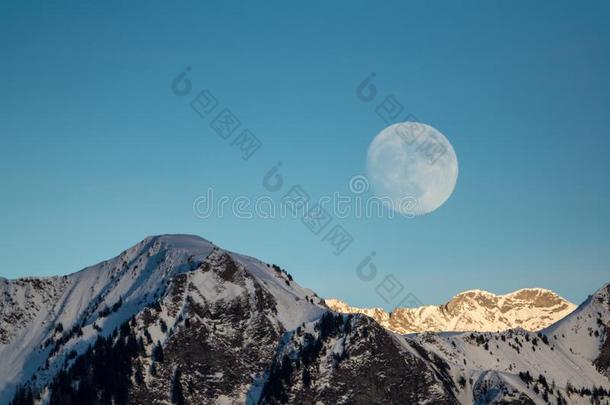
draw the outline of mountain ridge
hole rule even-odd
[[[326,304],[332,309],[344,313],[361,313],[372,317],[383,326],[397,333],[409,333],[459,331],[500,331],[520,327],[534,331],[542,329],[569,314],[577,306],[548,289],[537,287],[533,288],[524,288],[504,294],[495,294],[484,290],[474,289],[461,292],[455,295],[448,301],[439,305],[426,305],[410,308],[396,308],[390,313],[381,308],[365,308],[353,307],[343,301],[332,298],[325,299]]]
[[[0,405],[8,404],[12,397],[17,404],[113,403],[117,404],[216,403],[222,404],[335,403],[395,403],[476,404],[498,403],[543,404],[545,395],[558,403],[588,403],[592,398],[607,398],[609,365],[605,353],[609,344],[610,298],[601,288],[574,313],[535,335],[520,328],[498,333],[484,332],[421,333],[409,335],[393,333],[368,316],[336,313],[314,292],[298,285],[286,269],[229,251],[195,235],[160,235],[147,238],[113,258],[65,276],[0,280]],[[521,376],[526,371],[535,377],[543,372],[549,381],[548,386]],[[551,391],[550,380],[558,381]]]
[[[319,316],[325,309],[311,290],[304,289],[289,280],[291,276],[256,259],[221,249],[209,241],[197,235],[151,235],[113,258],[70,274],[41,279],[28,277],[0,283],[0,339],[0,356],[3,366],[0,370],[0,403],[5,403],[20,382],[35,377],[39,381],[50,382],[74,350],[78,356],[99,336],[110,336],[119,326],[135,314],[142,314],[149,307],[163,301],[185,274],[196,274],[201,276],[192,281],[198,297],[210,302],[223,301],[231,302],[235,294],[245,294],[249,291],[262,301],[262,308],[269,296],[277,296],[280,302],[274,316],[274,328],[278,328],[277,334],[304,321],[310,321]],[[164,332],[150,333],[159,342],[165,341],[168,329]],[[243,276],[238,286],[230,282],[231,278],[240,271]],[[226,268],[227,274],[215,274],[211,269],[215,266]]]

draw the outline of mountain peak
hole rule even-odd
[[[170,325],[149,329],[153,340],[163,342],[170,337],[172,324],[179,324],[188,311],[213,311],[216,317],[241,317],[246,311],[257,318],[252,327],[261,322],[273,323],[266,326],[277,334],[317,318],[325,310],[320,299],[310,290],[300,287],[286,271],[258,260],[221,249],[198,235],[151,235],[115,257],[66,276],[0,281],[0,360],[0,404],[10,396],[14,389],[14,383],[36,376],[39,382],[50,381],[69,359],[70,353],[80,354],[99,337],[109,336],[122,324],[137,315],[150,319],[149,313],[154,313],[160,325]]]
[[[454,296],[454,298],[457,297],[465,295],[482,295],[491,296],[495,296],[497,295],[486,290],[478,289],[470,289],[459,293]]]
[[[65,276],[0,281],[0,405],[6,405],[17,389],[16,399],[32,397],[49,404],[94,403],[103,397],[114,403],[170,403],[177,392],[188,398],[188,403],[421,403],[425,401],[450,405],[477,403],[541,403],[539,396],[572,395],[571,403],[584,403],[596,395],[610,373],[610,285],[606,285],[571,313],[573,305],[547,289],[529,288],[502,295],[474,289],[457,295],[444,305],[398,308],[390,314],[379,308],[361,309],[335,299],[321,300],[313,291],[300,287],[285,269],[223,249],[196,235],[159,235],[148,237],[109,260]],[[506,330],[500,333],[415,333],[410,332]],[[530,333],[566,314],[570,314],[543,331]],[[355,316],[332,313],[327,306],[341,312],[359,312]],[[537,374],[544,374],[546,379],[528,380]],[[547,380],[553,383],[553,391],[548,390]]]
[[[533,331],[542,329],[570,313],[576,306],[550,290],[539,288],[524,288],[507,294],[497,295],[484,290],[474,289],[459,293],[446,303],[439,306],[431,305],[413,308],[397,308],[390,313],[378,308],[353,308],[343,301],[332,299],[326,300],[327,305],[335,311],[345,313],[360,313],[374,318],[383,326],[397,333],[410,333],[452,331],[499,331],[520,327]]]
[[[472,289],[461,292],[452,297],[455,298],[466,295],[475,295],[490,296],[499,298],[506,297],[512,297],[517,296],[523,294],[547,294],[557,296],[559,295],[553,291],[549,289],[537,287],[526,287],[514,291],[502,294],[498,294],[490,292],[486,290],[478,289]]]
[[[146,237],[132,248],[148,245],[152,243],[158,243],[170,248],[183,249],[199,249],[206,248],[211,245],[213,245],[213,243],[197,235],[191,234],[162,234],[158,235],[151,235]]]

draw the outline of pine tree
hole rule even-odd
[[[166,333],[167,331],[167,326],[166,322],[162,319],[159,320],[160,326],[160,328],[163,333]]]
[[[171,399],[174,404],[179,405],[184,405],[185,401],[182,389],[181,382],[181,372],[180,368],[176,368],[176,370],[173,377],[171,391]]]
[[[136,383],[140,385],[141,384],[144,382],[144,379],[142,367],[142,363],[138,360],[136,363],[135,368],[135,372],[134,376]]]
[[[289,382],[292,372],[292,363],[289,357],[285,354],[284,354],[281,365],[281,377],[284,382]]]
[[[154,376],[156,376],[157,372],[157,367],[155,362],[153,362],[150,367],[150,374]]]
[[[304,368],[302,374],[303,386],[307,388],[310,386],[311,381],[311,377],[310,373],[307,368]]]
[[[154,360],[161,363],[164,361],[164,356],[163,349],[160,343],[160,341],[158,341],[156,346],[153,349],[152,355]]]

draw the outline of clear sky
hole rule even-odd
[[[461,290],[477,288],[499,293],[532,286],[549,288],[578,303],[610,278],[610,160],[608,156],[610,116],[610,2],[542,2],[311,2],[290,6],[285,2],[173,2],[99,2],[1,2],[0,9],[0,276],[8,277],[66,274],[115,255],[150,234],[197,233],[221,246],[284,266],[299,283],[325,296],[337,296],[355,305],[391,307],[409,291],[424,303],[442,303]],[[193,214],[193,201],[211,186],[217,195],[281,198],[292,185],[300,184],[313,198],[348,191],[350,177],[364,172],[366,151],[371,140],[386,124],[374,113],[377,102],[390,93],[421,121],[442,131],[457,152],[460,173],[454,195],[439,210],[420,218],[332,219],[351,233],[354,242],[338,257],[330,245],[295,219],[243,219],[230,215],[201,219]],[[208,88],[223,108],[229,108],[263,145],[247,162],[237,148],[210,128],[211,117],[201,118],[188,105],[200,90]],[[373,71],[379,96],[367,104],[356,97],[356,87]],[[263,188],[263,175],[280,160],[284,187],[276,193]],[[189,65],[192,93],[179,97],[172,92],[172,80]],[[355,268],[372,251],[377,272],[370,282],[360,279]],[[392,274],[405,288],[384,302],[379,285]]]

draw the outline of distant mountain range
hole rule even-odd
[[[369,309],[352,307],[340,300],[330,299],[324,300],[331,310],[343,313],[358,313],[370,316],[381,325],[394,332],[402,334],[427,332],[462,331],[496,332],[517,328],[521,328],[531,331],[538,331],[563,318],[575,309],[575,305],[549,290],[538,288],[527,288],[503,295],[497,295],[481,290],[472,290],[460,293],[441,306],[425,306],[414,308],[397,308],[389,313],[380,308]]]
[[[70,275],[45,278],[0,279],[0,404],[191,404],[546,404],[608,403],[610,387],[610,283],[599,289],[577,308],[548,290],[529,289],[502,296],[476,291],[462,293],[443,306],[398,310],[390,314],[346,314],[341,312],[363,312],[317,296],[313,291],[301,287],[280,267],[222,249],[196,235],[151,236],[114,258]],[[470,332],[429,332],[445,329],[474,331]]]

